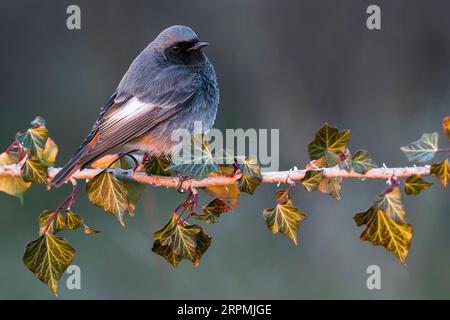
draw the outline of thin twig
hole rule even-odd
[[[180,184],[180,178],[175,176],[171,177],[152,175],[148,175],[143,172],[135,172],[129,175],[124,173],[122,169],[112,169],[110,170],[117,178],[135,181],[141,183],[157,186],[172,188],[182,187],[186,189],[191,186],[193,188],[199,188],[212,186],[233,184],[239,179],[241,175],[237,174],[233,176],[214,176],[205,178],[200,180],[190,179],[186,179]],[[331,178],[334,177],[351,178],[368,179],[389,179],[393,176],[400,178],[416,175],[423,176],[430,175],[430,165],[425,166],[394,168],[377,168],[369,170],[366,174],[361,174],[353,171],[347,172],[347,171],[336,167],[323,169],[323,176]],[[301,181],[308,169],[299,170],[268,172],[262,172],[262,183],[289,183],[289,180],[295,182]],[[79,180],[86,180],[91,179],[104,169],[85,169],[74,174],[71,178]],[[0,167],[0,176],[20,176],[20,167],[17,165],[5,165]],[[48,171],[49,178],[54,177],[61,168],[49,168]]]

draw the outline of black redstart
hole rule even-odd
[[[192,134],[194,130],[194,121],[201,121],[203,130],[211,128],[215,118],[219,101],[219,92],[214,68],[201,49],[209,44],[200,41],[193,30],[184,26],[172,26],[161,32],[134,60],[120,82],[116,91],[102,110],[91,132],[72,157],[50,182],[58,187],[67,181],[76,172],[114,148],[123,147],[128,150],[136,149],[153,155],[170,154],[177,143],[171,140],[172,130],[185,129]]]

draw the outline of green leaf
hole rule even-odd
[[[321,170],[320,171],[314,170],[308,170],[305,174],[305,175],[301,180],[302,183],[306,190],[309,192],[316,190],[320,183],[323,177],[323,174]]]
[[[39,216],[39,234],[41,235],[46,232],[51,233],[56,233],[59,231],[63,230],[65,226],[65,221],[61,214],[59,212],[56,217],[54,216],[55,212],[54,210],[45,209]]]
[[[450,139],[450,116],[447,116],[443,118],[442,123],[442,127],[444,134],[448,137],[446,138]]]
[[[246,157],[241,165],[240,163],[241,178],[238,180],[238,185],[241,192],[245,192],[253,195],[256,189],[260,184],[262,180],[261,169],[257,164],[255,160],[248,157]]]
[[[55,236],[49,233],[43,233],[40,237],[33,241],[26,243],[25,252],[23,257],[23,261],[30,271],[36,275],[40,280],[48,285],[55,296],[57,295],[58,281],[63,273],[74,259],[75,251],[73,247],[69,244],[65,238]]]
[[[401,192],[398,187],[394,187],[388,192],[379,196],[375,201],[375,205],[377,209],[382,210],[390,219],[404,223],[406,218],[406,213],[402,201]]]
[[[74,213],[70,210],[67,210],[66,213],[66,222],[67,228],[71,230],[75,230],[79,228],[84,226],[83,218],[81,216]]]
[[[350,161],[351,167],[355,172],[359,173],[364,174],[368,171],[373,168],[376,168],[377,166],[373,161],[368,155],[368,152],[364,150],[359,150],[352,155]]]
[[[207,141],[203,139],[203,135],[199,134],[200,135],[194,135],[188,144],[183,146],[183,150],[190,152],[181,156],[172,158],[172,162],[168,169],[173,170],[184,175],[198,179],[202,179],[208,176],[212,172],[217,172],[219,168],[215,158],[209,149]]]
[[[211,243],[211,237],[206,234],[203,228],[197,225],[189,225],[185,222],[178,221],[177,214],[173,213],[171,218],[167,224],[161,229],[154,233],[154,240],[155,240],[152,251],[160,255],[175,267],[178,265],[182,258],[193,262],[195,266],[198,266],[200,260],[203,255]]]
[[[33,182],[38,183],[47,184],[48,176],[48,167],[38,159],[27,159],[21,169],[21,175],[24,181],[29,182]]]
[[[369,217],[366,217],[366,227],[360,236],[361,240],[368,241],[375,245],[379,245],[384,247],[391,252],[403,263],[404,263],[407,257],[409,250],[413,232],[411,225],[399,222],[397,222],[389,217],[389,215],[380,210],[372,210]]]
[[[433,184],[429,182],[417,175],[413,175],[409,177],[408,177],[405,183],[405,190],[406,194],[411,195],[416,195],[422,191],[428,188]]]
[[[145,165],[145,170],[148,175],[152,175],[169,176],[171,175],[171,171],[168,168],[171,162],[171,160],[167,157],[162,155],[160,156],[155,156],[150,159],[149,160]]]
[[[441,162],[437,164],[432,164],[430,168],[430,172],[436,176],[440,181],[443,186],[446,187],[448,186],[450,179],[450,164],[448,160],[448,157]]]
[[[146,188],[146,184],[144,184],[132,181],[122,181],[124,185],[127,190],[127,197],[128,203],[127,212],[128,212],[130,216],[134,216],[137,204],[142,194],[145,190]]]
[[[182,260],[182,257],[181,257],[175,253],[172,246],[163,246],[160,241],[161,240],[155,240],[152,249],[153,252],[159,255],[165,259],[167,261],[175,268],[177,267]]]
[[[58,153],[58,147],[57,145],[52,138],[48,137],[45,146],[43,153],[42,161],[45,165],[50,166],[54,166],[56,161],[56,157]]]
[[[85,228],[84,229],[84,233],[87,234],[96,234],[100,232],[89,227],[84,223],[84,219],[79,215],[74,213],[70,210],[66,210],[65,223],[68,229],[73,230],[75,230],[81,227]]]
[[[204,228],[200,227],[200,231],[196,236],[196,254],[194,262],[193,262],[195,267],[198,267],[201,259],[211,244],[212,238],[212,237],[207,234]]]
[[[107,212],[115,215],[118,219],[122,226],[124,226],[123,216],[129,205],[127,195],[127,190],[123,182],[114,177],[114,175],[105,169],[88,182],[86,186],[86,190],[88,197],[92,204],[102,208]]]
[[[250,176],[260,179],[262,179],[261,170],[261,169],[257,164],[256,160],[252,158],[248,157],[246,157],[243,162],[239,165],[240,170],[243,175]]]
[[[297,245],[297,232],[301,222],[305,217],[304,213],[303,213],[297,208],[293,206],[292,200],[290,199],[283,203],[278,203],[274,208],[270,209],[264,209],[263,214],[267,226],[272,233],[275,234],[279,232],[287,236]]]
[[[318,130],[315,135],[315,139],[308,145],[308,152],[311,160],[315,160],[320,158],[325,155],[325,152],[328,151],[335,154],[344,153],[347,148],[350,136],[350,130],[345,130],[341,132],[336,128],[330,126],[326,123],[323,127]]]
[[[42,125],[36,126],[23,131],[16,134],[16,140],[19,141],[22,146],[30,150],[31,155],[39,159],[43,159],[43,154],[48,136],[48,131],[46,127]]]
[[[407,145],[400,148],[405,154],[409,161],[414,162],[427,162],[432,160],[438,150],[438,132],[432,133],[424,133],[421,138]]]
[[[317,187],[317,190],[322,193],[327,194],[328,194],[337,200],[340,200],[340,192],[341,188],[342,178],[338,177],[333,177],[335,178],[324,178],[322,179]]]
[[[32,184],[24,181],[22,177],[14,176],[0,176],[0,191],[19,198],[22,203],[23,199],[23,194],[29,189]],[[0,154],[0,165],[9,165],[18,163],[18,158],[11,151],[9,154],[5,152],[5,153]]]
[[[256,189],[261,183],[261,179],[252,176],[242,175],[238,182],[239,191],[248,193],[252,195],[253,195],[256,190]]]
[[[213,199],[210,203],[203,207],[203,214],[195,213],[193,213],[193,217],[199,220],[205,221],[207,223],[215,223],[219,222],[220,215],[223,213],[228,212],[232,210],[231,206],[230,206],[219,198]]]
[[[366,210],[367,211],[356,213],[353,218],[355,222],[358,227],[363,225],[367,225],[373,217],[375,210],[373,205]]]

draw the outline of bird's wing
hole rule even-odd
[[[77,170],[85,166],[109,150],[133,140],[185,108],[197,93],[200,83],[195,73],[180,73],[178,78],[169,73],[165,76],[160,76],[147,83],[149,90],[142,90],[142,94],[122,92],[113,95],[108,103],[102,110],[91,132],[73,156],[51,182],[57,186],[62,184]]]
[[[80,158],[80,162],[88,162],[99,155],[111,149],[124,144],[142,135],[160,123],[163,122],[184,108],[186,103],[194,96],[190,95],[179,101],[175,101],[173,105],[164,105],[144,102],[135,97],[131,98],[125,102],[113,103],[105,114],[101,117],[91,133],[89,139],[83,148],[83,154]]]

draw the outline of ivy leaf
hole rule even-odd
[[[48,167],[38,159],[27,159],[21,169],[21,176],[25,182],[33,182],[38,183],[47,184],[48,174]]]
[[[63,273],[74,259],[75,251],[73,247],[69,244],[65,238],[55,236],[49,233],[43,233],[40,237],[33,241],[26,243],[25,252],[23,257],[23,261],[30,271],[36,275],[40,280],[48,285],[55,296],[57,295],[58,281]]]
[[[181,257],[175,253],[172,246],[163,246],[160,241],[161,240],[155,240],[152,249],[153,252],[159,255],[165,259],[167,261],[175,268],[177,267],[182,260],[182,257]]]
[[[432,133],[424,133],[421,138],[407,145],[400,148],[405,154],[409,161],[414,162],[422,162],[420,163],[431,161],[434,157],[438,149],[438,132]]]
[[[337,128],[330,126],[326,123],[323,127],[318,130],[315,135],[315,139],[308,145],[308,151],[310,159],[314,160],[318,159],[324,155],[326,151],[328,151],[337,154],[345,152],[346,151],[350,136],[350,130],[345,130],[340,133]]]
[[[91,203],[102,208],[107,212],[115,215],[118,219],[122,226],[124,226],[123,216],[129,205],[127,195],[127,190],[123,182],[119,180],[111,173],[105,169],[88,182],[86,186],[86,192]]]
[[[58,147],[57,145],[52,138],[48,137],[48,138],[45,145],[42,158],[42,161],[45,165],[50,166],[54,166],[56,161],[56,157],[58,153]]]
[[[110,168],[128,170],[134,169],[135,165],[134,161],[130,157],[126,156],[119,158],[119,154],[109,154],[102,157],[94,162],[90,166],[93,168],[100,168],[104,169],[110,166]],[[145,189],[146,189],[146,185],[133,181],[122,179],[117,179],[126,189],[128,205],[126,210],[130,216],[134,216],[135,211],[137,203]],[[119,214],[118,217],[122,216],[123,218],[123,214]]]
[[[184,174],[184,175],[198,179],[202,179],[208,176],[212,172],[217,172],[219,168],[215,158],[209,149],[207,141],[203,139],[203,135],[199,134],[193,136],[189,144],[183,146],[183,150],[191,151],[190,154],[184,154],[179,157],[172,158],[172,162],[168,169]]]
[[[238,184],[240,191],[248,193],[253,195],[256,189],[260,184],[262,180],[261,169],[257,164],[255,160],[246,156],[242,164],[240,164],[241,177],[238,182]]]
[[[350,159],[350,163],[351,167],[355,172],[359,173],[364,174],[368,171],[373,168],[376,168],[377,166],[369,156],[367,151],[363,150],[359,150],[352,155]]]
[[[168,157],[164,156],[160,155],[162,156],[155,156],[150,159],[145,165],[145,170],[148,175],[170,176],[171,174],[170,170],[168,168],[171,162],[171,161]]]
[[[23,195],[30,187],[32,183],[25,182],[22,177],[12,176],[0,176],[0,191],[19,198],[22,203],[23,201]],[[7,165],[16,164],[18,161],[18,157],[11,152],[9,153],[3,152],[5,153],[0,154],[0,165]]]
[[[322,175],[322,171],[310,170],[308,170],[305,174],[305,175],[301,180],[302,183],[306,190],[309,192],[316,190],[320,183],[323,177]]]
[[[145,190],[146,188],[146,184],[144,184],[132,181],[123,181],[124,186],[127,190],[127,198],[128,202],[127,211],[128,212],[130,216],[134,216],[137,204],[142,194]]]
[[[390,219],[404,223],[405,223],[406,213],[404,209],[402,201],[401,192],[398,187],[394,187],[391,191],[379,196],[375,201],[376,208],[383,211]]]
[[[56,233],[59,231],[63,230],[65,227],[65,220],[59,212],[56,217],[55,219],[54,216],[55,211],[53,210],[45,209],[39,216],[39,234],[41,235],[46,232],[51,233]]]
[[[297,208],[293,206],[292,199],[284,200],[282,203],[278,202],[274,208],[264,210],[263,213],[267,226],[272,233],[275,234],[279,232],[287,236],[297,245],[297,232],[301,222],[305,217],[304,213]],[[278,190],[276,196],[281,201],[282,191]]]
[[[18,132],[16,135],[16,140],[19,141],[22,146],[30,150],[31,155],[39,159],[43,159],[43,153],[46,143],[48,136],[48,131],[44,124],[40,124],[43,122],[36,122],[32,127],[24,131]]]
[[[327,150],[324,154],[325,161],[322,161],[322,165],[326,167],[333,167],[337,166],[341,164],[341,160],[340,155]]]
[[[442,127],[444,132],[448,138],[449,140],[450,138],[450,116],[447,116],[443,118],[442,123]]]
[[[448,160],[448,157],[441,162],[437,164],[432,164],[430,168],[430,172],[436,176],[440,181],[443,186],[446,187],[448,186],[450,179],[450,164]]]
[[[373,216],[375,211],[374,206],[370,206],[366,211],[362,212],[356,213],[353,218],[357,226],[359,227],[363,225],[367,225],[369,223]]]
[[[203,190],[213,198],[218,198],[225,202],[233,208],[237,207],[239,201],[240,191],[239,187],[235,184],[230,184],[226,185],[216,185],[207,187]],[[226,175],[231,174],[234,170],[233,166],[221,165],[218,168],[218,172],[212,172],[208,175],[211,176]]]
[[[196,254],[194,262],[193,262],[195,267],[198,267],[201,259],[202,257],[209,247],[211,245],[212,237],[206,233],[204,228],[200,227],[200,231],[196,236],[196,243],[197,245],[196,250]]]
[[[343,179],[339,177],[336,177],[332,178],[324,178],[322,179],[317,187],[317,190],[322,193],[327,194],[328,194],[334,198],[334,199],[339,200],[341,199],[340,194],[342,180]]]
[[[211,197],[218,198],[225,202],[233,208],[236,208],[238,204],[239,199],[240,191],[238,186],[234,184],[231,184],[227,185],[223,185],[211,186],[204,189],[206,193],[210,195]]]
[[[197,225],[189,225],[185,222],[178,221],[177,214],[173,213],[171,218],[167,224],[161,229],[154,233],[154,240],[155,240],[152,251],[160,255],[175,267],[178,265],[182,258],[193,262],[195,266],[198,266],[200,259],[211,243],[211,238],[205,233],[204,229]]]
[[[245,192],[250,194],[253,195],[256,189],[260,184],[261,183],[261,179],[259,179],[253,176],[242,175],[238,182],[238,185],[241,192]]]
[[[255,178],[262,179],[261,170],[261,169],[257,164],[256,160],[252,158],[248,157],[246,157],[240,165],[240,170],[243,175],[255,177]]]
[[[405,262],[408,254],[413,232],[411,225],[395,221],[389,217],[390,216],[381,210],[372,210],[368,215],[365,229],[360,236],[361,240],[368,241],[375,245],[381,245],[391,252],[403,263]]]
[[[84,229],[84,233],[87,234],[96,234],[100,232],[89,227],[84,223],[84,219],[79,215],[74,213],[70,210],[66,210],[65,215],[66,213],[65,220],[65,224],[69,230],[75,230],[81,227],[85,228]]]
[[[406,194],[411,195],[416,195],[422,191],[428,188],[433,184],[429,182],[417,175],[413,175],[409,177],[408,177],[405,183],[405,190]]]
[[[195,213],[193,213],[193,217],[199,220],[205,221],[207,223],[215,223],[219,222],[219,218],[222,213],[228,212],[232,210],[232,207],[220,199],[218,198],[217,198],[213,200],[208,204],[203,207],[203,214]]]

